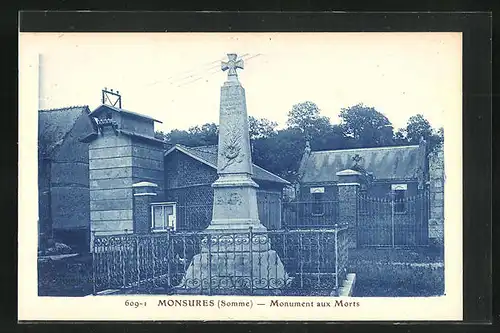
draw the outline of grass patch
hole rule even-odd
[[[56,260],[38,260],[38,296],[84,296],[92,293],[92,257],[88,255],[78,255],[78,256]]]
[[[373,248],[354,249],[349,251],[349,261],[350,271],[356,273],[356,282],[354,290],[354,296],[359,297],[402,297],[433,296],[444,295],[444,273],[442,249],[431,247],[426,248],[407,249]]]

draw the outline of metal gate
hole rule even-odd
[[[415,196],[403,198],[396,198],[394,193],[387,197],[371,197],[361,193],[358,197],[358,205],[357,209],[358,215],[357,242],[359,246],[413,246],[426,245],[428,237],[427,219],[428,217],[428,195],[424,192]]]

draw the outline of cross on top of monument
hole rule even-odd
[[[237,54],[231,53],[232,54],[227,54],[228,58],[228,62],[222,61],[221,63],[221,67],[222,71],[224,71],[228,70],[228,80],[237,80],[237,69],[243,69],[244,67],[244,63],[242,59],[237,60]]]

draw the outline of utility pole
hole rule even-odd
[[[102,90],[102,104],[105,104],[122,109],[122,99],[120,94],[119,91],[114,92],[113,89],[108,90],[106,87]]]

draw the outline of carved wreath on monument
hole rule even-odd
[[[242,136],[240,131],[233,125],[229,125],[227,131],[227,138],[224,143],[220,154],[224,159],[221,169],[222,170],[226,169],[229,166],[235,163],[242,163],[244,155],[241,151],[242,150],[240,142],[242,141]]]

